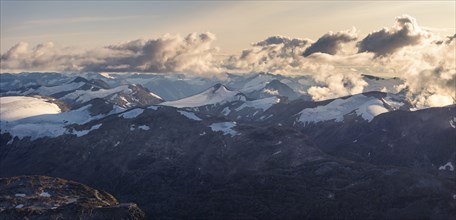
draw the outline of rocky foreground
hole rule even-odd
[[[135,203],[120,203],[113,196],[108,193],[91,188],[83,184],[58,178],[43,176],[17,176],[19,177],[0,178],[0,219],[145,219],[145,214]]]

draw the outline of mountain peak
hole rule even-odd
[[[219,83],[216,84],[212,87],[214,92],[215,91],[216,91],[223,87],[223,88],[227,89],[223,84]]]
[[[246,97],[238,91],[233,91],[226,88],[223,84],[218,83],[206,90],[198,94],[185,98],[179,100],[166,102],[161,104],[164,105],[176,107],[180,108],[185,107],[195,107],[213,104],[230,102],[231,101],[245,101]]]
[[[87,83],[90,81],[82,77],[79,76],[75,78],[72,82],[76,83],[81,82]]]

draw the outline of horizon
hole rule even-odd
[[[333,90],[343,90],[345,95],[360,92],[367,85],[361,76],[365,74],[382,77],[398,77],[404,80],[404,87],[410,89],[408,96],[423,103],[449,103],[455,100],[456,72],[456,10],[454,1],[425,2],[417,1],[384,2],[332,1],[315,2],[309,1],[276,2],[268,1],[242,2],[238,1],[206,2],[195,1],[185,2],[139,1],[129,2],[117,1],[77,2],[71,1],[57,2],[51,1],[21,2],[1,1],[2,51],[0,73],[35,72],[57,72],[158,73],[163,74],[180,73],[186,76],[218,77],[226,73],[246,73],[265,72],[289,76],[308,75],[322,86],[313,93],[331,94]]]
[[[88,49],[140,39],[156,39],[168,34],[186,35],[193,32],[199,33],[210,32],[217,36],[214,46],[219,47],[221,56],[238,54],[253,43],[275,36],[316,40],[326,33],[346,30],[355,27],[361,36],[365,36],[371,32],[391,25],[394,17],[407,14],[417,19],[422,27],[442,36],[452,36],[455,32],[455,1],[400,1],[394,2],[324,1],[320,2],[308,1],[275,2],[271,1],[233,1],[211,2],[190,1],[186,2],[172,1],[168,2],[156,1],[97,1],[93,2],[65,1],[40,1],[26,2],[1,0],[1,50],[2,54],[21,41],[26,42],[33,46],[52,41],[57,48],[72,47]],[[337,22],[333,21],[336,16]]]

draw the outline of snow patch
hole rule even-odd
[[[241,90],[241,92],[249,93],[250,92],[264,88],[270,81],[274,79],[274,77],[273,76],[260,74],[253,78],[245,84]]]
[[[280,150],[276,152],[271,155],[276,155],[282,152],[280,151],[282,150]]]
[[[107,78],[111,79],[115,79],[115,77],[111,76],[110,73],[104,72],[100,72],[99,74],[104,77]]]
[[[454,167],[452,163],[450,162],[446,163],[446,164],[439,167],[439,170],[445,170],[454,171]]]
[[[150,127],[146,125],[142,125],[138,126],[139,129],[147,131],[148,130],[150,130]]]
[[[25,197],[26,195],[27,194],[20,193],[16,193],[15,196],[18,197]]]
[[[126,119],[136,118],[139,115],[143,113],[144,109],[139,108],[135,108],[137,109],[130,110],[123,113],[118,116],[121,117],[122,117]]]
[[[39,196],[44,197],[50,197],[51,195],[47,192],[41,192],[39,195]]]
[[[159,109],[159,106],[156,106],[152,105],[154,106],[150,106],[146,109],[156,110],[155,111]]]
[[[164,100],[161,98],[161,97],[152,92],[149,93],[149,94],[158,99]]]
[[[451,120],[449,120],[449,123],[452,128],[456,128],[456,117],[455,117]]]
[[[101,122],[100,124],[95,125],[91,127],[91,128],[87,130],[78,131],[72,130],[74,131],[70,133],[77,135],[75,136],[79,137],[84,136],[88,134],[90,132],[94,130],[98,129],[102,126]]]
[[[262,91],[268,94],[276,96],[280,94],[279,93],[278,90],[265,89]]]
[[[384,107],[382,102],[380,100],[376,99],[373,99],[366,102],[362,105],[356,110],[357,115],[359,115],[363,118],[370,122],[374,117],[378,115],[389,111]]]
[[[392,98],[388,96],[382,99],[386,104],[390,106],[395,110],[397,110],[405,104],[403,102],[399,102],[392,99]]]
[[[201,121],[203,119],[201,119],[194,114],[193,112],[189,112],[180,110],[178,110],[179,113],[184,116],[188,118],[189,119],[197,121]]]
[[[250,101],[244,102],[242,105],[235,109],[237,111],[239,111],[245,108],[251,108],[260,109],[264,111],[265,111],[271,107],[273,105],[279,102],[280,100],[279,98],[275,97],[269,97],[267,98]]]
[[[221,122],[219,123],[214,123],[209,126],[212,130],[212,131],[217,132],[221,132],[225,135],[235,136],[238,135],[238,132],[232,129],[236,126],[236,123],[234,122]]]
[[[230,114],[229,113],[232,111],[228,108],[230,107],[225,107],[222,111],[221,113],[226,116]]]

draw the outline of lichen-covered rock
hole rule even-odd
[[[113,196],[108,193],[91,188],[83,184],[58,178],[43,176],[17,176],[19,177],[0,178],[0,219],[144,219],[144,213],[135,203],[120,203]]]

